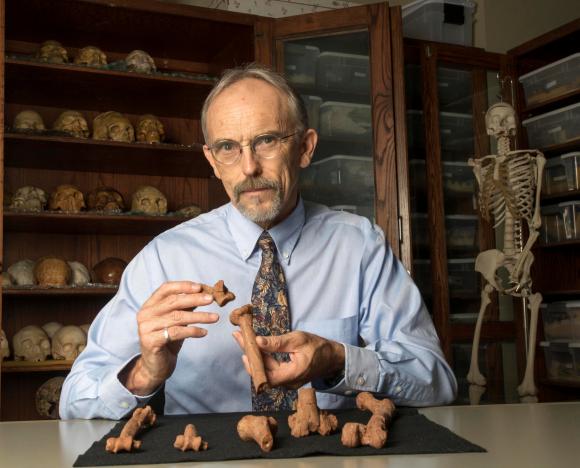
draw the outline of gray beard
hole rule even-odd
[[[234,187],[234,196],[237,207],[241,214],[248,219],[257,224],[263,224],[268,223],[277,218],[280,213],[282,204],[282,191],[279,183],[262,177],[250,178]],[[240,203],[240,196],[242,192],[251,189],[260,189],[263,188],[270,188],[274,190],[274,196],[272,200],[270,208],[266,210],[258,210],[253,207],[248,207]]]

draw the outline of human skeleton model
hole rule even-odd
[[[480,252],[476,259],[475,270],[483,276],[485,284],[481,293],[481,304],[476,325],[472,348],[470,368],[467,377],[470,384],[470,402],[477,405],[485,390],[486,380],[480,371],[478,363],[478,352],[481,330],[485,312],[491,301],[490,296],[494,290],[506,295],[524,298],[524,313],[526,313],[526,303],[530,310],[530,323],[527,347],[527,359],[524,377],[517,389],[521,401],[536,402],[537,389],[534,382],[534,363],[538,313],[542,298],[540,293],[532,293],[532,283],[530,269],[534,259],[531,249],[538,236],[541,223],[540,208],[540,191],[545,158],[541,152],[534,150],[510,151],[510,136],[515,135],[515,111],[509,104],[501,102],[489,107],[485,118],[488,135],[493,135],[498,141],[498,155],[490,155],[477,159],[469,159],[479,186],[478,202],[483,218],[489,221],[492,213],[495,221],[494,229],[504,224],[503,250],[493,249]],[[527,224],[529,235],[527,242],[523,243],[523,222]],[[498,275],[502,269],[508,276],[505,281]]]

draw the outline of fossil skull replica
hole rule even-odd
[[[59,329],[63,327],[63,325],[57,322],[47,322],[41,327],[45,332],[51,340]]]
[[[43,120],[41,116],[38,112],[31,110],[23,110],[16,115],[13,122],[13,129],[27,131],[40,131],[45,130],[45,125]]]
[[[41,61],[51,63],[68,63],[68,55],[66,49],[57,41],[50,40],[43,42],[37,52],[36,57]]]
[[[53,125],[53,129],[78,138],[88,138],[90,132],[89,131],[88,123],[82,114],[77,111],[69,110],[61,113]]]
[[[4,288],[12,286],[15,284],[14,277],[13,279],[12,275],[7,272],[2,272],[2,288]]]
[[[36,280],[34,275],[34,271],[35,261],[29,259],[25,259],[17,262],[8,267],[7,271],[13,279],[15,285],[20,286],[30,286],[36,284]]]
[[[0,329],[0,361],[4,360],[10,356],[10,350],[8,340],[4,331],[4,330]]]
[[[54,192],[51,193],[49,200],[49,210],[60,211],[71,213],[77,213],[86,207],[84,197],[81,191],[73,185],[64,184],[57,187]]]
[[[134,129],[129,120],[120,113],[112,111],[109,111],[104,113],[97,115],[93,121],[93,139],[98,140],[108,140],[122,142],[132,142],[135,140]]]
[[[167,213],[167,200],[163,193],[153,186],[140,186],[134,193],[132,197],[132,202],[131,211],[137,213],[143,213],[151,215],[162,215]]]
[[[76,56],[73,62],[78,65],[82,65],[94,67],[99,67],[107,65],[107,56],[102,50],[97,47],[92,46],[88,46],[81,49]]]
[[[130,52],[125,59],[125,62],[128,70],[140,73],[150,74],[156,71],[156,67],[155,63],[153,59],[147,52],[140,50],[135,50]]]
[[[86,266],[80,262],[76,261],[69,261],[68,264],[71,269],[71,276],[70,285],[79,287],[87,285],[90,281],[90,275],[88,270]]]
[[[197,205],[192,205],[181,208],[174,213],[178,216],[182,216],[188,218],[194,218],[198,216],[202,213],[202,208]]]
[[[54,419],[58,419],[59,415],[59,402],[62,388],[65,378],[63,377],[53,377],[42,384],[37,390],[35,396],[35,404],[38,414],[43,417]]]
[[[486,380],[479,370],[478,355],[481,329],[487,307],[491,302],[490,294],[495,290],[500,294],[523,298],[525,302],[524,313],[530,312],[526,369],[522,382],[517,389],[522,401],[537,402],[537,389],[534,382],[534,367],[538,313],[542,300],[542,294],[532,292],[532,281],[530,271],[534,258],[531,249],[538,237],[541,223],[540,200],[542,177],[545,161],[543,154],[536,150],[510,150],[510,137],[515,134],[515,111],[508,103],[499,103],[490,107],[485,118],[488,134],[497,138],[498,154],[469,160],[479,187],[478,202],[482,217],[489,222],[493,215],[496,229],[503,224],[503,250],[493,249],[480,252],[476,259],[475,270],[483,276],[484,284],[481,293],[481,304],[476,325],[472,347],[470,367],[467,377],[470,384],[470,399],[472,404],[478,404],[481,396],[485,390]],[[524,223],[529,233],[528,239],[524,244]],[[506,272],[508,280],[503,280],[498,272]]]
[[[8,209],[15,211],[22,211],[39,212],[43,211],[47,203],[47,197],[45,191],[37,187],[29,186],[19,187],[13,196]]]
[[[125,261],[119,258],[109,257],[99,262],[92,268],[91,277],[94,283],[117,285],[119,284],[124,270],[127,265]]]
[[[86,346],[86,342],[87,338],[85,333],[79,326],[73,325],[68,325],[61,328],[56,332],[52,339],[52,357],[56,360],[74,360],[83,351]]]
[[[34,274],[37,282],[40,286],[47,287],[64,287],[69,284],[72,274],[71,268],[65,260],[55,257],[43,257],[36,262],[34,269]]]
[[[163,125],[158,118],[151,114],[147,114],[140,117],[137,126],[137,141],[147,143],[159,143],[165,140],[165,131]]]
[[[22,360],[35,362],[44,361],[51,353],[50,341],[47,335],[40,327],[33,325],[29,325],[18,331],[13,337],[13,351],[15,360]]]
[[[119,192],[112,188],[108,187],[100,187],[90,192],[87,196],[87,203],[89,211],[93,211],[109,213],[120,213],[124,211],[125,205],[123,197]]]

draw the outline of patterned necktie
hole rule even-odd
[[[275,244],[268,232],[264,231],[257,242],[262,250],[261,265],[256,277],[252,293],[253,317],[253,327],[256,334],[260,336],[279,335],[290,332],[290,318],[287,288],[283,271],[276,257]],[[297,397],[297,391],[278,387],[267,390],[257,396],[253,383],[251,387],[252,395],[252,407],[254,411],[292,410]],[[279,361],[288,362],[289,358],[288,353],[275,353],[274,357]]]

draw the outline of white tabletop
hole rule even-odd
[[[487,449],[487,453],[370,456],[362,457],[339,457],[321,456],[296,459],[280,459],[272,460],[258,459],[223,462],[203,462],[155,465],[130,465],[153,468],[171,466],[182,468],[187,466],[238,467],[292,467],[309,468],[317,467],[340,468],[404,468],[526,468],[567,467],[580,466],[580,402],[560,403],[439,407],[419,410],[433,421],[445,426],[466,439]],[[116,422],[99,420],[87,421],[76,420],[72,421],[33,421],[0,423],[0,466],[4,468],[59,468],[70,467],[79,455],[109,431]]]

